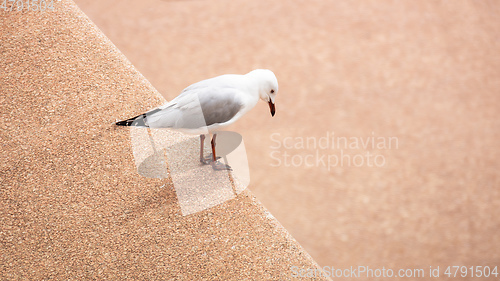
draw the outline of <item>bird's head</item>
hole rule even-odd
[[[278,92],[278,83],[277,79],[275,75],[271,70],[263,69],[256,69],[249,73],[253,76],[255,76],[258,81],[259,85],[259,95],[260,99],[261,99],[269,104],[271,115],[274,116],[275,112],[275,98]]]

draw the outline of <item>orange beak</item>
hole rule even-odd
[[[274,116],[275,114],[275,104],[270,101],[268,102],[270,109],[271,115]]]

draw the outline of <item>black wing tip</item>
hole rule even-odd
[[[120,126],[131,126],[133,122],[133,120],[128,119],[130,120],[125,120],[116,122],[115,125]]]
[[[142,114],[135,117],[125,120],[116,122],[115,125],[120,126],[145,126],[147,127],[144,121],[145,117],[146,119],[146,114]]]

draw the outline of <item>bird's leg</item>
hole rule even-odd
[[[204,164],[208,164],[205,159],[203,153],[204,145],[205,135],[201,134],[200,137],[200,162]]]
[[[213,169],[216,170],[232,170],[230,166],[223,163],[218,162],[217,159],[221,158],[220,157],[216,157],[215,144],[216,146],[216,134],[213,134],[212,141],[211,139],[212,153],[213,159],[211,163]]]
[[[213,158],[212,154],[206,157],[204,157],[204,145],[205,135],[203,134],[201,135],[200,136],[200,162],[204,164],[209,164],[214,161]],[[221,157],[216,158],[217,159]]]
[[[216,157],[216,153],[215,149],[216,141],[215,143],[216,139],[216,134],[213,134],[213,136],[211,142],[212,151],[213,161],[215,162],[217,160]]]

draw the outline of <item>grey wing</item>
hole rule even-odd
[[[232,88],[206,87],[206,88],[187,90],[170,102],[156,110],[151,111],[151,114],[147,113],[146,121],[149,126],[153,128],[193,129],[200,128],[218,123],[223,123],[232,119],[240,110],[243,104],[239,90]]]
[[[204,94],[200,93],[199,96],[201,107],[206,124],[208,126],[219,123],[224,123],[230,120],[239,112],[243,105],[243,102],[240,95],[239,91],[235,89],[228,89],[224,90],[212,89],[213,92],[209,94]]]

